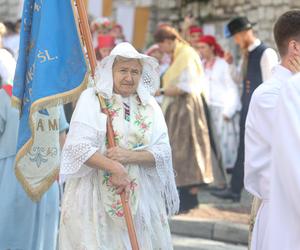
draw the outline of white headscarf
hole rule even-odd
[[[110,55],[106,57],[97,65],[95,78],[96,84],[96,91],[101,94],[105,98],[110,99],[113,93],[113,74],[112,70],[115,59],[118,56],[130,59],[136,59],[140,60],[143,68],[141,78],[137,88],[137,93],[143,105],[147,104],[151,95],[153,95],[158,88],[160,84],[159,73],[159,65],[156,59],[152,57],[139,53],[130,43],[124,42],[119,44],[111,51]]]

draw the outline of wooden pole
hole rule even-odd
[[[90,30],[88,21],[87,14],[83,0],[76,0],[76,4],[78,12],[79,18],[79,23],[80,31],[81,31],[84,42],[85,45],[87,50],[89,61],[90,63],[92,76],[94,77],[95,73],[95,70],[97,62],[96,57],[93,46],[92,41],[92,36]]]
[[[96,63],[96,57],[95,52],[93,48],[92,42],[92,38],[88,22],[87,14],[83,0],[76,0],[76,4],[78,12],[79,18],[79,24],[83,39],[86,47],[91,69],[92,76],[94,77],[95,73]],[[125,194],[124,192],[120,194],[127,227],[130,240],[132,248],[132,250],[139,250],[139,248],[136,234],[133,221],[132,216],[128,202],[125,198]],[[98,95],[99,101],[101,106],[102,112],[106,114],[108,118],[107,121],[107,132],[108,144],[109,148],[117,146],[114,139],[114,133],[111,118],[108,111],[104,98]]]

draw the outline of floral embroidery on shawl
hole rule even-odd
[[[125,112],[122,97],[114,94],[110,101],[106,101],[109,111],[112,116],[112,120],[115,136],[116,145],[128,149],[135,149],[150,143],[153,122],[151,114],[153,111],[150,105],[143,106],[135,96],[130,98],[130,117],[129,121],[125,119]],[[121,219],[124,215],[123,208],[120,200],[120,196],[115,192],[116,190],[111,183],[111,174],[107,172],[103,172],[101,179],[101,190],[104,201],[106,212],[114,219]],[[135,214],[137,210],[139,198],[139,166],[135,165],[127,165],[126,167],[129,176],[131,180],[130,189],[129,203],[133,214]],[[122,223],[125,220],[118,220]]]
[[[142,133],[145,133],[149,128],[152,123],[153,122],[146,122],[147,117],[143,117],[140,113],[135,113],[135,119],[134,124],[138,126]]]
[[[112,121],[115,117],[119,116],[121,111],[122,111],[122,107],[116,105],[117,100],[116,99],[114,96],[111,99],[111,101],[106,100],[106,104],[109,111],[110,116],[112,119]]]

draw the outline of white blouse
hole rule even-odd
[[[12,84],[15,72],[16,66],[16,62],[12,55],[5,49],[0,49],[0,75],[2,79],[2,83],[5,84]]]
[[[230,118],[239,110],[241,106],[240,102],[240,98],[237,85],[232,79],[230,72],[230,69],[228,64],[224,59],[217,57],[215,62],[212,68],[205,68],[205,74],[207,81],[207,85],[205,88],[206,95],[208,104],[213,106],[224,107],[223,114]]]
[[[278,58],[277,54],[275,50],[271,48],[267,48],[263,53],[260,61],[260,65],[262,76],[262,78],[263,82],[271,78],[272,76],[272,70],[278,63]],[[256,49],[261,43],[262,42],[258,39],[256,39],[253,44],[248,47],[248,51],[250,52]]]
[[[281,86],[287,83],[292,74],[289,70],[278,64],[273,70],[273,77],[259,86],[254,92],[251,100],[246,122],[245,147],[245,172],[244,183],[247,191],[261,199],[269,199],[270,177],[270,169],[272,138],[272,130],[275,123],[277,101],[280,92]]]
[[[130,243],[126,227],[121,215],[111,214],[120,209],[119,203],[111,203],[113,197],[112,192],[103,185],[103,171],[91,168],[84,164],[96,151],[104,153],[106,132],[106,115],[100,111],[100,105],[94,89],[90,88],[84,91],[80,97],[73,115],[68,136],[62,152],[60,175],[61,180],[67,180],[62,206],[59,242],[61,250],[86,249],[131,249]],[[144,250],[160,249],[173,250],[167,215],[175,214],[179,207],[179,200],[173,173],[171,150],[164,118],[160,108],[152,96],[150,97],[147,104],[140,109],[149,117],[147,112],[151,111],[151,128],[148,135],[151,141],[143,146],[139,145],[133,150],[146,150],[153,154],[155,161],[155,167],[148,167],[141,164],[134,169],[140,187],[136,190],[139,194],[130,199],[131,210],[139,244]],[[133,118],[130,123],[131,125],[129,130],[124,127],[120,138],[129,134],[138,118]],[[130,101],[132,109],[135,105],[134,96],[130,96]],[[122,128],[123,121],[119,126]],[[117,96],[119,106],[120,100]]]

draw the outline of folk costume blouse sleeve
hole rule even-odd
[[[60,181],[62,182],[69,178],[77,177],[82,177],[95,170],[83,164],[94,154],[94,153],[101,150],[105,142],[106,130],[106,116],[100,110],[100,106],[97,97],[93,88],[89,88],[83,92],[78,102],[71,121],[69,133],[68,133],[65,144],[62,151],[62,155],[60,173]]]
[[[204,85],[203,82],[205,80],[204,75],[200,76],[197,68],[196,65],[190,65],[190,66],[182,71],[178,78],[177,88],[178,86],[178,88],[186,93],[191,94],[196,92],[200,93],[201,89],[201,86]]]

